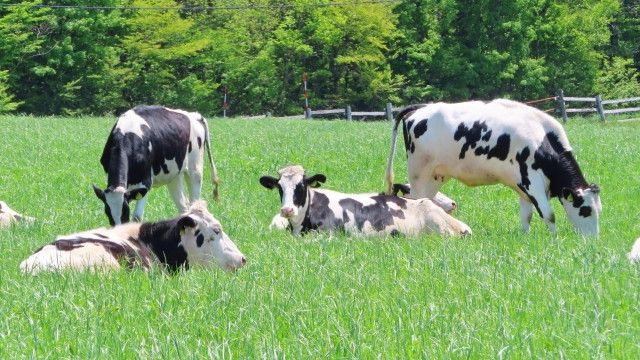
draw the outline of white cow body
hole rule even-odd
[[[597,235],[599,231],[598,220],[601,207],[597,186],[587,184],[576,161],[567,137],[562,127],[555,119],[536,109],[514,101],[500,99],[487,103],[476,101],[452,104],[440,103],[407,108],[398,116],[393,134],[391,155],[393,155],[398,124],[402,120],[408,164],[409,179],[412,198],[433,197],[448,179],[455,178],[469,186],[489,185],[501,183],[515,190],[520,196],[522,225],[526,232],[528,228],[534,206],[555,236],[555,218],[549,201],[550,197],[558,197],[577,231],[587,235]],[[390,155],[387,170],[387,184],[393,182],[392,159]]]

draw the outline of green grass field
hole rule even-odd
[[[92,182],[104,187],[106,179],[98,160],[114,118],[41,118],[0,116],[0,198],[16,210],[39,219],[34,225],[0,229],[0,358],[253,358],[636,358],[640,357],[640,269],[627,263],[626,254],[640,233],[640,140],[640,122],[602,124],[594,120],[574,119],[565,127],[587,180],[601,185],[603,208],[600,239],[584,239],[573,233],[558,200],[554,200],[559,236],[554,242],[540,218],[534,217],[531,234],[521,234],[517,195],[503,186],[468,188],[452,180],[442,190],[459,203],[455,216],[470,225],[474,234],[466,239],[420,238],[353,238],[315,234],[296,239],[286,232],[268,230],[270,219],[279,209],[278,194],[262,188],[257,179],[289,163],[302,163],[308,171],[327,174],[326,187],[348,192],[381,191],[389,144],[390,123],[371,123],[286,120],[210,120],[215,158],[222,179],[221,202],[208,206],[249,260],[247,266],[233,275],[218,269],[194,269],[170,277],[160,272],[66,273],[22,276],[17,265],[35,249],[59,235],[106,225],[106,218],[90,187]],[[177,215],[166,188],[152,190],[146,209],[145,220],[158,220]],[[395,165],[396,181],[406,181],[406,160],[399,150]],[[210,199],[212,186],[207,184],[203,193]]]

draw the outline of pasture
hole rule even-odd
[[[102,205],[91,190],[91,182],[103,187],[107,179],[98,161],[114,118],[44,118],[0,116],[0,198],[17,211],[38,219],[33,225],[0,230],[0,358],[208,358],[424,358],[428,357],[481,358],[509,357],[632,358],[640,357],[640,268],[629,264],[625,256],[640,233],[640,141],[640,122],[602,123],[588,119],[571,119],[565,128],[587,180],[601,185],[603,208],[600,239],[585,239],[573,233],[558,200],[553,200],[559,234],[554,242],[540,218],[534,216],[531,234],[522,235],[516,193],[502,186],[468,188],[452,180],[441,190],[459,203],[454,215],[473,229],[473,236],[458,240],[431,236],[419,238],[354,238],[312,234],[302,238],[266,228],[279,207],[278,191],[267,192],[257,180],[289,163],[301,163],[310,173],[321,172],[327,175],[325,187],[350,192],[381,191],[391,126],[388,122],[365,123],[333,121],[210,119],[213,153],[221,177],[220,203],[211,201],[211,185],[207,180],[203,192],[211,211],[247,258],[248,265],[233,275],[217,269],[194,269],[172,276],[159,272],[65,273],[22,276],[17,265],[34,250],[61,234],[108,225]],[[166,188],[151,190],[145,213],[146,221],[176,216]],[[396,182],[406,181],[406,159],[401,149],[395,161]],[[205,180],[211,168],[205,163]]]

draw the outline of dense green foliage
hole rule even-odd
[[[0,149],[0,198],[16,210],[38,219],[33,225],[20,225],[0,230],[0,315],[0,359],[118,358],[175,359],[226,358],[254,359],[273,358],[317,359],[340,358],[372,359],[455,358],[558,358],[637,359],[640,355],[638,336],[640,332],[640,266],[629,265],[625,255],[640,232],[640,185],[636,171],[640,166],[639,122],[610,122],[582,119],[569,121],[565,128],[587,179],[601,185],[603,208],[600,239],[585,239],[573,233],[559,202],[554,200],[559,236],[554,242],[542,221],[535,215],[530,235],[521,234],[517,194],[502,185],[468,188],[452,180],[442,190],[458,202],[455,216],[469,224],[474,234],[466,239],[444,239],[434,236],[365,239],[311,234],[298,239],[285,232],[268,230],[269,221],[279,208],[278,192],[261,188],[257,178],[290,163],[302,163],[309,171],[327,174],[326,188],[353,192],[381,190],[389,140],[390,124],[337,121],[235,120],[210,119],[213,148],[221,180],[221,202],[209,202],[209,208],[247,257],[248,265],[233,275],[217,269],[193,269],[175,276],[126,270],[109,274],[71,273],[21,276],[17,265],[34,250],[60,235],[107,225],[103,207],[90,188],[90,183],[105,184],[106,178],[98,161],[113,118],[40,118],[3,116]],[[145,214],[147,220],[165,219],[177,213],[166,189],[152,189]],[[399,150],[395,164],[397,181],[406,181],[406,160]],[[207,181],[202,194],[211,194],[211,186]]]
[[[8,71],[8,78],[0,80],[0,101],[19,105],[15,111],[36,114],[113,113],[140,103],[159,103],[214,114],[221,112],[223,86],[229,89],[232,113],[300,113],[303,105],[301,77],[307,71],[312,108],[341,107],[349,103],[356,109],[380,109],[387,100],[397,104],[438,100],[505,97],[523,100],[549,96],[562,87],[567,95],[584,96],[599,92],[605,97],[637,95],[640,62],[640,0],[519,0],[515,1],[403,0],[393,3],[317,7],[304,5],[332,1],[287,0],[288,7],[273,6],[273,0],[240,1],[210,0],[63,0],[60,4],[174,8],[170,10],[103,10],[0,7],[0,71]],[[194,6],[220,7],[213,10],[192,10]],[[13,111],[13,106],[0,106],[0,111]],[[223,9],[233,3],[239,9]],[[29,0],[24,4],[41,2]]]

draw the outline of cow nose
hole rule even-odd
[[[290,207],[286,207],[281,209],[281,215],[286,218],[290,217],[293,215],[294,209]]]

